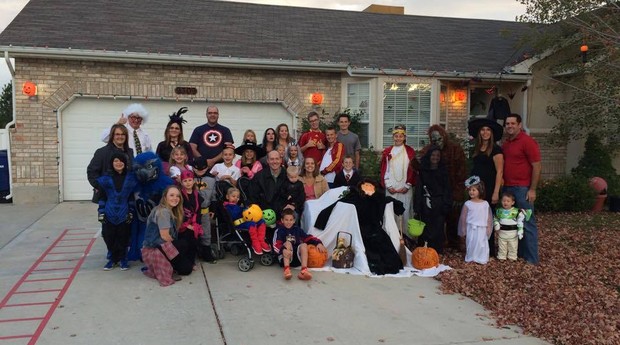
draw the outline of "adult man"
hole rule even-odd
[[[359,138],[357,134],[349,131],[349,127],[351,122],[349,114],[344,113],[338,114],[338,124],[340,129],[337,135],[337,140],[344,145],[345,151],[345,155],[351,155],[354,159],[354,164],[357,170],[359,169],[360,163],[360,156],[361,144]]]
[[[319,129],[320,121],[319,113],[312,111],[308,114],[307,118],[310,125],[310,130],[302,134],[299,141],[299,145],[304,157],[310,157],[314,158],[316,165],[319,167],[326,148],[326,135]]]
[[[538,264],[539,260],[538,251],[538,237],[536,221],[533,214],[536,197],[536,189],[541,175],[541,161],[540,150],[537,142],[522,131],[522,119],[520,115],[512,113],[505,118],[505,131],[507,138],[502,147],[504,155],[504,191],[510,191],[515,195],[517,208],[532,210],[532,215],[524,224],[524,234],[523,239],[519,240],[518,255],[531,264]]]
[[[208,106],[206,111],[207,123],[194,129],[189,142],[193,152],[195,159],[205,159],[209,170],[222,159],[222,151],[225,147],[230,146],[234,143],[231,132],[228,127],[223,126],[218,123],[219,115],[219,109],[214,106]]]
[[[268,169],[263,169],[256,174],[252,180],[252,189],[250,195],[250,202],[257,204],[264,210],[270,209],[275,210],[278,220],[286,201],[284,193],[278,193],[287,179],[286,171],[282,166],[282,160],[279,153],[274,149],[267,154]]]
[[[331,126],[326,129],[325,133],[327,140],[328,148],[326,149],[320,165],[320,172],[326,179],[330,188],[333,188],[334,181],[336,174],[342,170],[342,163],[344,159],[344,145],[337,140],[336,129]]]
[[[134,156],[135,156],[143,152],[153,152],[153,146],[149,135],[140,126],[148,121],[148,112],[141,104],[133,103],[123,110],[121,116],[117,122],[117,124],[124,125],[128,131],[128,145],[133,151]],[[105,143],[108,143],[110,135],[110,130],[106,129],[102,134],[101,140]]]

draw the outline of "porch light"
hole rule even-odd
[[[23,86],[22,90],[23,94],[29,96],[29,97],[33,97],[37,95],[37,86],[34,82],[28,81],[26,81]]]
[[[457,101],[461,102],[465,100],[466,98],[466,94],[464,90],[458,90],[454,92],[454,97],[453,101],[455,102]]]
[[[316,92],[311,95],[311,101],[312,105],[321,105],[323,102],[323,94]]]
[[[397,84],[396,83],[392,83],[391,87],[390,88],[391,91],[397,91],[399,88]]]
[[[585,64],[587,62],[587,58],[588,46],[584,44],[584,45],[581,46],[580,49],[582,57],[582,62]]]

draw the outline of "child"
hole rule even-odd
[[[285,155],[286,147],[283,145],[279,144],[277,145],[276,145],[275,149],[280,155],[281,160],[282,164],[283,167],[285,163]]]
[[[193,263],[195,262],[196,252],[198,245],[198,238],[204,233],[201,224],[201,206],[204,200],[199,194],[196,188],[194,178],[194,172],[187,170],[182,172],[180,176],[181,180],[183,205],[183,222],[178,230],[179,232],[178,239],[185,239],[189,245],[187,252],[187,258]]]
[[[286,148],[285,155],[285,161],[284,159],[285,166],[289,167],[292,166],[297,167],[297,173],[300,174],[303,166],[304,160],[299,148],[297,145],[291,145]]]
[[[256,144],[257,142],[256,136],[255,132],[251,129],[249,129],[244,132],[243,141],[244,142],[248,142],[248,141],[252,142]]]
[[[235,164],[236,167],[240,169],[241,176],[245,176],[252,180],[255,174],[262,170],[262,164],[258,161],[264,154],[264,150],[258,146],[255,142],[249,141],[245,141],[244,145],[240,146],[235,149],[235,153],[241,155],[241,157]]]
[[[523,226],[524,220],[527,220],[531,214],[531,210],[518,209],[514,207],[516,200],[515,196],[510,192],[503,192],[501,199],[501,208],[497,208],[494,220],[494,228],[498,233],[498,259],[503,261],[507,258],[512,261],[517,261],[518,240],[523,239]]]
[[[360,175],[354,167],[354,163],[352,155],[345,155],[343,162],[343,170],[337,173],[334,180],[334,188],[345,186],[357,186],[360,180]]]
[[[225,147],[222,152],[223,163],[215,164],[210,172],[210,174],[216,178],[216,181],[225,181],[232,185],[232,186],[236,186],[237,179],[240,177],[240,169],[233,165],[233,161],[235,154],[234,149],[230,147]]]
[[[271,252],[271,247],[265,242],[266,224],[262,218],[259,222],[245,221],[242,216],[243,209],[238,204],[240,197],[240,191],[236,188],[232,187],[227,190],[226,197],[227,201],[223,203],[231,218],[233,224],[236,228],[247,229],[250,236],[252,249],[256,255],[261,255],[265,253]]]
[[[207,173],[208,168],[206,164],[205,160],[196,160],[193,165],[195,185],[199,194],[203,199],[201,206],[201,225],[203,229],[203,233],[200,237],[199,253],[197,254],[205,261],[211,263],[217,263],[216,259],[213,254],[211,248],[211,234],[211,220],[213,217],[213,212],[210,212],[210,203],[216,199],[215,186],[215,179]]]
[[[290,209],[283,209],[281,217],[281,223],[277,228],[274,237],[274,251],[279,254],[279,263],[284,269],[283,275],[286,280],[290,280],[292,276],[290,266],[297,267],[301,266],[301,270],[297,277],[301,280],[309,280],[313,278],[307,268],[308,252],[308,245],[316,245],[319,252],[326,252],[326,249],[318,238],[308,234],[302,229],[295,225],[295,212]]]
[[[288,179],[282,184],[281,188],[280,193],[283,197],[285,199],[284,208],[289,208],[294,210],[298,214],[302,214],[305,200],[306,196],[305,197],[304,184],[299,180],[299,176],[297,171],[297,167],[293,166],[289,166],[286,170],[287,176]]]
[[[128,157],[123,153],[119,151],[112,154],[110,164],[112,169],[106,174],[97,179],[99,186],[100,195],[98,212],[99,214],[98,219],[102,224],[102,236],[106,244],[109,255],[109,260],[106,264],[103,269],[107,271],[118,265],[119,261],[121,270],[123,271],[129,268],[128,261],[126,255],[130,240],[131,230],[131,225],[133,217],[133,190],[137,182],[133,174],[127,174],[127,165]]]
[[[186,171],[192,171],[192,167],[188,163],[188,156],[185,150],[182,146],[178,146],[173,148],[170,154],[169,169],[169,176],[178,183],[181,184],[181,172]]]
[[[470,200],[466,201],[462,209],[458,227],[459,236],[466,237],[466,252],[465,261],[470,262],[474,261],[480,264],[486,264],[489,260],[489,245],[488,240],[491,234],[492,228],[492,212],[488,202],[484,199],[485,195],[484,185],[478,176],[472,176],[464,182],[469,194]]]

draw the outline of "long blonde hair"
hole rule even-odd
[[[176,223],[176,228],[177,230],[181,227],[183,220],[184,213],[183,208],[183,199],[181,191],[176,185],[169,185],[164,191],[158,207],[162,208],[166,208],[170,210],[173,218]],[[180,201],[178,205],[172,208],[167,202],[166,197],[170,189],[177,189],[179,196]]]

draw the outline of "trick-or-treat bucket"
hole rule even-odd
[[[408,222],[408,227],[407,232],[410,237],[419,237],[423,232],[425,225],[425,223],[419,220],[415,219],[409,219]]]

